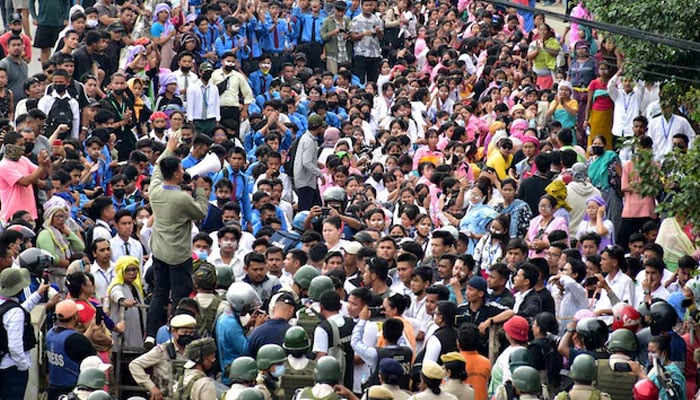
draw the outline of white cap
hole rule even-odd
[[[111,368],[111,364],[105,363],[97,356],[87,356],[80,364],[80,370],[82,371],[88,368],[95,368],[99,369],[104,372]]]

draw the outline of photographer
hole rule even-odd
[[[351,19],[345,15],[347,7],[346,2],[341,0],[333,2],[334,13],[332,18],[326,18],[321,28],[321,36],[324,41],[324,50],[326,61],[326,69],[334,74],[338,73],[338,65],[352,60],[352,46],[350,46],[347,35],[350,29]]]

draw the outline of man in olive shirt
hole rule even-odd
[[[205,187],[209,186],[201,177],[195,182],[196,190],[194,198],[180,187],[185,172],[178,158],[172,156],[180,138],[179,133],[174,133],[170,137],[165,150],[156,163],[150,186],[150,202],[155,219],[151,241],[155,285],[154,294],[150,304],[147,322],[147,337],[145,345],[148,349],[153,346],[158,328],[166,322],[166,312],[170,298],[175,306],[180,299],[189,295],[193,289],[192,279],[191,232],[193,222],[205,218],[208,208],[208,198],[205,193]]]

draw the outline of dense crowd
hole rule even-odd
[[[695,130],[684,114],[687,108],[664,97],[663,84],[636,80],[625,72],[626,60],[612,38],[575,22],[556,33],[542,15],[474,0],[420,2],[375,0],[127,0],[11,0],[1,8],[7,31],[0,36],[0,203],[0,400],[24,399],[30,369],[48,365],[47,399],[109,399],[130,381],[149,399],[291,400],[368,400],[693,399],[698,389],[700,278],[696,278],[700,256],[697,231],[682,215],[656,215],[656,205],[672,198],[680,186],[670,181],[657,199],[640,195],[638,165],[645,158],[662,165],[670,153],[683,154],[694,144]],[[46,335],[36,336],[29,313],[40,304],[47,311]],[[568,5],[571,16],[593,19],[583,0]],[[33,47],[40,49],[41,73],[28,75]]]

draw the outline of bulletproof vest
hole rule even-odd
[[[304,308],[299,311],[299,316],[296,325],[302,327],[305,331],[309,337],[311,346],[313,346],[314,331],[316,327],[322,320],[314,313],[307,308]]]
[[[170,365],[170,378],[168,382],[163,382],[159,387],[164,393],[164,397],[171,393],[174,384],[184,378],[185,371],[184,364],[188,361],[177,359],[177,351],[174,344],[171,341],[163,345],[167,353]]]
[[[615,372],[610,366],[608,359],[602,359],[597,362],[597,374],[595,386],[598,389],[609,394],[612,400],[629,400],[633,387],[637,381],[637,378],[627,372]]]
[[[314,383],[313,374],[316,363],[312,360],[309,361],[305,368],[298,370],[292,368],[288,360],[285,360],[284,364],[285,366],[285,372],[281,378],[280,386],[284,391],[284,400],[291,400],[294,395],[296,390],[299,388],[311,387]]]
[[[338,341],[345,354],[344,385],[349,388],[353,388],[354,372],[354,351],[351,346],[351,338],[353,329],[355,324],[352,318],[347,317],[343,317],[345,322],[343,326],[338,328],[340,337]],[[331,343],[333,343],[333,334],[329,322],[324,320],[320,325],[328,334],[329,342],[329,348]]]
[[[215,296],[209,306],[205,308],[200,306],[200,312],[197,319],[196,331],[199,333],[200,337],[214,337],[214,330],[216,322],[217,311],[223,299],[219,296]]]
[[[373,368],[373,371],[368,382],[363,386],[367,388],[380,384],[378,376],[378,366],[382,359],[389,358],[393,359],[399,362],[404,370],[404,374],[399,381],[400,389],[409,390],[411,364],[412,358],[412,352],[410,348],[405,346],[392,346],[377,348],[377,366]]]
[[[457,329],[453,327],[442,327],[437,330],[434,334],[439,340],[441,344],[441,354],[445,354],[451,352],[457,352],[459,351],[457,347],[458,333]],[[440,361],[437,362],[441,363]]]
[[[193,386],[199,379],[207,377],[204,372],[197,370],[191,370],[193,375],[194,375],[183,388],[184,380],[184,375],[181,376],[178,381],[178,389],[173,395],[173,400],[190,400]]]
[[[30,314],[18,303],[12,300],[6,300],[0,307],[0,358],[9,353],[7,331],[2,323],[2,318],[5,313],[14,308],[19,308],[24,315],[23,336],[23,348],[26,353],[36,346],[36,340]]]
[[[601,399],[601,391],[599,390],[593,390],[590,395],[588,399],[581,399],[577,397],[577,398],[573,400],[599,400]],[[570,392],[560,392],[555,396],[555,400],[572,400]],[[629,399],[629,394],[628,397]]]
[[[72,387],[76,384],[80,370],[78,363],[70,358],[66,353],[65,344],[68,337],[76,332],[71,329],[55,327],[46,334],[46,353],[48,362],[49,382],[52,386],[67,387]]]
[[[297,400],[339,400],[342,398],[338,394],[334,393],[324,397],[315,397],[312,392],[312,387],[306,387],[298,394]]]

